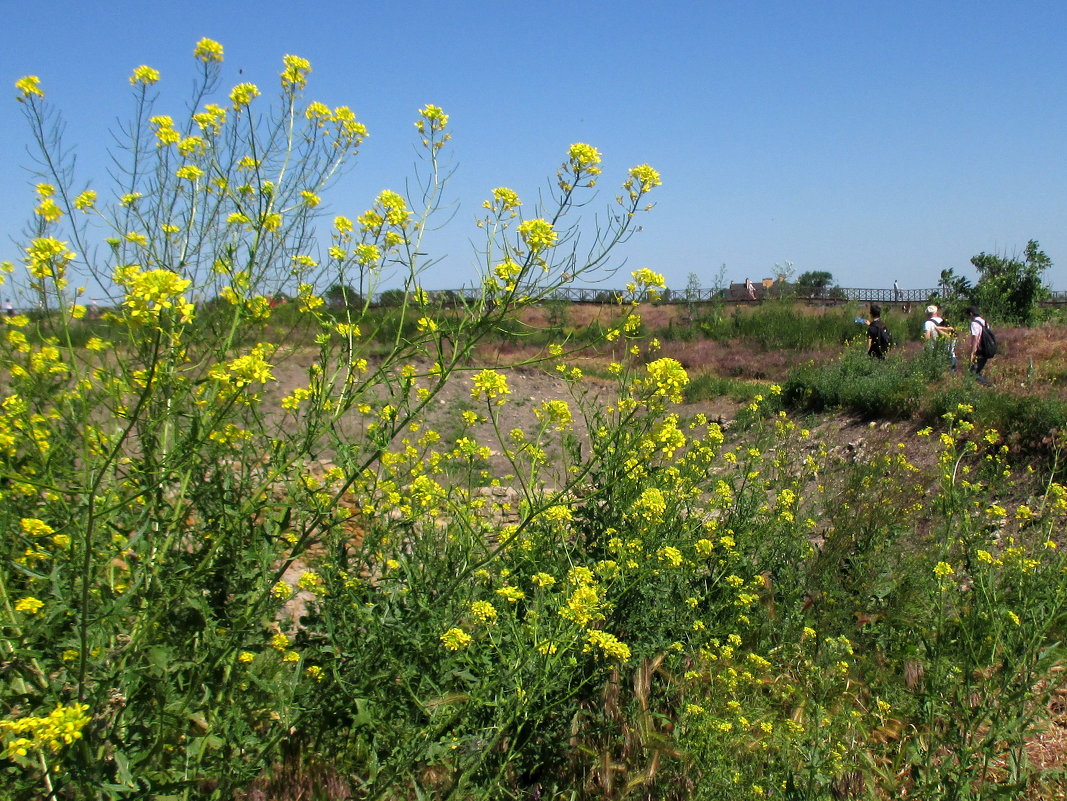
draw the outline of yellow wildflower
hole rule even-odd
[[[44,98],[44,94],[40,87],[40,80],[38,76],[30,75],[21,78],[15,82],[15,87],[19,90],[20,94],[19,100],[22,101],[27,98],[36,96]]]
[[[158,70],[146,65],[141,65],[133,70],[129,80],[130,86],[138,86],[136,85],[147,86],[157,83],[160,79],[160,74]]]
[[[555,245],[558,236],[551,223],[543,219],[537,218],[525,221],[518,226],[518,233],[532,253],[537,253]]]
[[[487,601],[476,601],[471,603],[470,608],[471,614],[481,622],[491,625],[496,622],[497,616],[497,611],[493,605]]]
[[[494,592],[510,603],[515,603],[525,598],[525,593],[520,589],[512,585],[505,585]]]
[[[30,596],[19,599],[15,604],[14,609],[19,612],[27,612],[30,614],[37,614],[44,607],[44,603],[35,597]]]
[[[258,87],[254,84],[250,83],[242,83],[237,85],[231,90],[230,97],[234,110],[239,110],[249,104],[253,99],[259,95]]]
[[[589,651],[594,647],[598,648],[607,656],[626,662],[631,656],[630,648],[624,643],[620,641],[613,634],[600,630],[591,630],[586,633],[587,644],[585,650]]]
[[[445,648],[454,651],[467,647],[471,641],[471,636],[459,628],[451,628],[442,635],[440,639]]]
[[[200,40],[196,45],[194,51],[194,57],[199,60],[205,63],[218,63],[223,61],[224,53],[223,46],[218,42],[205,37]]]
[[[97,197],[97,193],[90,189],[79,194],[74,201],[74,207],[79,210],[86,211],[92,209],[95,204]]]
[[[281,74],[281,85],[287,93],[305,88],[307,83],[307,75],[312,71],[310,63],[307,59],[297,56],[287,54],[283,58],[283,70]]]
[[[654,188],[661,185],[662,181],[659,173],[647,164],[630,167],[629,176],[623,186],[628,192],[633,201],[640,195],[648,192]]]
[[[597,148],[583,143],[575,143],[570,146],[568,153],[568,160],[571,168],[575,173],[584,172],[589,175],[598,175],[601,171],[599,165],[601,161],[601,155]]]
[[[277,633],[271,637],[270,642],[271,647],[279,651],[284,651],[288,646],[290,642],[288,636],[283,633]]]
[[[473,377],[472,398],[477,399],[484,398],[488,400],[496,399],[498,404],[504,402],[504,396],[510,393],[507,383],[506,376],[494,370],[486,370],[482,371]]]

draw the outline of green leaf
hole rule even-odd
[[[169,670],[172,660],[171,650],[162,646],[153,646],[148,649],[147,654],[148,660],[156,675],[165,675]]]

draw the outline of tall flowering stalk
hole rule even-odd
[[[295,622],[286,606],[297,597],[323,603],[356,581],[345,566],[356,558],[391,580],[403,566],[380,541],[354,557],[351,535],[397,513],[432,517],[457,511],[429,431],[412,443],[429,403],[471,362],[477,344],[517,310],[554,291],[564,271],[593,269],[633,226],[624,214],[585,265],[558,251],[561,218],[599,171],[596,149],[572,150],[566,168],[576,179],[553,212],[499,233],[486,248],[515,255],[523,289],[501,296],[485,275],[486,297],[466,308],[446,312],[423,288],[425,239],[449,174],[439,162],[450,138],[448,114],[431,104],[418,111],[416,126],[428,168],[412,197],[384,189],[363,210],[321,221],[325,194],[352,164],[368,132],[350,107],[305,100],[313,66],[300,56],[285,55],[275,91],[248,81],[223,90],[224,48],[204,38],[192,52],[199,75],[188,111],[160,108],[155,87],[167,77],[149,65],[136,66],[128,77],[135,107],[111,186],[81,183],[40,80],[28,75],[15,85],[40,158],[31,236],[24,247],[24,271],[3,267],[37,313],[6,319],[0,334],[0,371],[11,377],[0,398],[0,523],[5,529],[1,649],[16,671],[3,696],[3,746],[25,793],[135,795],[150,783],[153,793],[189,794],[211,782],[219,798],[247,786],[316,708],[318,691],[338,673],[311,644],[327,630]],[[401,300],[389,319],[368,308],[367,299],[387,281],[399,279]],[[274,389],[280,368],[299,356],[304,374],[285,394]],[[463,628],[433,633],[432,642],[458,652],[469,642]],[[396,454],[413,450],[430,460],[399,480]],[[598,653],[622,655],[623,645],[601,634],[586,640]],[[503,609],[523,603],[526,592],[516,586],[493,599]],[[329,285],[342,286],[340,306],[325,302]],[[505,192],[499,202],[513,210],[521,201]],[[323,575],[307,568],[326,553]],[[80,286],[101,287],[93,304]]]

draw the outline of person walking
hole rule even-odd
[[[932,343],[942,338],[947,341],[946,349],[953,372],[958,371],[958,360],[955,352],[956,342],[956,331],[944,318],[938,306],[931,304],[926,309],[927,318],[923,327],[923,336],[932,347],[938,347]]]
[[[746,290],[750,299],[752,300],[756,300],[756,295],[754,285],[749,278],[746,278],[745,283]]]
[[[871,304],[870,309],[871,318],[868,322],[868,347],[867,352],[869,356],[879,359],[884,359],[887,352],[892,343],[892,338],[884,322],[880,319],[881,307],[877,304]]]
[[[893,284],[893,288],[894,302],[898,302],[901,298],[902,294],[898,284],[898,280],[894,280]]]
[[[967,310],[970,318],[970,335],[971,339],[970,370],[979,384],[988,386],[992,383],[981,374],[988,360],[988,356],[982,354],[981,340],[988,330],[988,324],[980,315],[977,307],[972,306]]]

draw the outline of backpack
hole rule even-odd
[[[879,355],[884,355],[892,346],[893,342],[891,333],[882,321],[879,320],[871,324],[876,330],[877,336],[874,342],[874,347],[872,350]]]
[[[977,350],[977,355],[982,358],[988,359],[997,355],[997,344],[996,337],[987,323],[981,322],[982,331]]]

